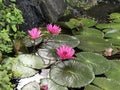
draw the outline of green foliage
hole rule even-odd
[[[5,52],[8,53],[12,51],[13,47],[13,45],[12,40],[18,38],[16,37],[21,37],[19,38],[23,37],[20,35],[24,35],[23,32],[21,33],[22,32],[18,32],[18,25],[23,23],[24,22],[23,19],[22,14],[20,10],[16,8],[15,4],[11,3],[8,4],[10,5],[6,4],[9,2],[6,0],[1,0],[0,5],[0,50],[1,52]],[[19,33],[19,35],[17,34]]]
[[[60,85],[68,87],[79,88],[83,86],[87,85],[93,81],[94,77],[94,73],[91,67],[92,66],[88,66],[75,60],[71,60],[67,61],[61,62],[57,64],[53,67],[52,68],[50,72],[50,78],[55,82]]]
[[[41,82],[40,86],[44,85],[48,85],[48,87],[49,85],[48,90],[68,90],[67,87],[63,87],[63,86],[57,84],[50,79],[46,78],[47,79],[42,79]]]

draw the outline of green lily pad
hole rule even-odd
[[[120,32],[118,31],[111,32],[113,31],[110,32],[109,30],[107,33],[106,31],[105,37],[108,38],[109,42],[110,42],[114,45],[120,45],[120,41],[119,43],[120,39]]]
[[[73,18],[72,17],[69,21],[64,23],[65,25],[66,26],[71,29],[78,27],[81,25],[81,21],[77,19]]]
[[[106,78],[95,78],[95,80],[93,82],[94,85],[99,87],[104,90],[120,90],[120,83],[117,83],[116,81]]]
[[[84,90],[104,90],[96,86],[92,85],[87,85]]]
[[[67,45],[73,47],[74,47],[78,46],[80,42],[77,38],[73,36],[66,35],[60,34],[62,35],[53,35],[53,37],[51,37],[51,38],[47,40],[46,45],[45,43],[44,47],[49,48],[55,49],[60,46],[63,45]]]
[[[105,24],[100,24],[96,25],[97,28],[102,29],[114,29],[119,30],[120,28],[120,27],[119,23],[113,23],[115,22],[111,23]]]
[[[90,52],[88,51],[93,52],[99,52],[103,51],[107,48],[111,47],[111,44],[109,42],[105,41],[105,39],[100,38],[96,37],[95,39],[95,36],[88,37],[84,36],[76,35],[76,36],[81,42],[77,47],[80,49],[84,50],[82,51],[86,51]]]
[[[110,69],[110,65],[107,59],[101,55],[96,53],[88,52],[83,52],[76,54],[78,56],[75,58],[81,62],[85,62],[84,63],[92,65],[93,69],[93,70],[96,75],[105,73],[107,71]]]
[[[114,60],[110,61],[111,67],[109,71],[104,74],[109,78],[119,82],[120,84],[120,60],[115,60],[113,61]]]
[[[120,22],[120,13],[113,13],[109,15],[111,17],[109,18],[113,20],[113,22],[118,22],[116,23]]]
[[[95,77],[94,78],[94,73],[91,67],[92,66],[88,66],[84,64],[79,62],[76,60],[67,60],[69,61],[64,61],[56,64],[56,66],[53,66],[51,69],[50,74],[50,78],[56,83],[60,85],[69,87],[78,88],[82,87],[86,85],[87,85],[92,82]]]
[[[79,36],[83,35],[81,36],[91,37],[89,36],[96,37],[103,38],[104,34],[99,30],[93,28],[89,28],[85,27],[77,31],[73,30],[72,31],[74,35],[81,35]]]
[[[81,23],[83,26],[90,27],[95,25],[96,23],[97,22],[89,18],[80,18]]]
[[[26,47],[29,47],[34,46],[34,40],[31,40],[29,36],[26,36],[23,40],[25,44]],[[39,38],[35,40],[35,45],[38,45],[41,41],[42,43],[42,38],[40,36]]]
[[[29,83],[22,88],[21,90],[40,90],[40,85],[36,82],[31,82]]]
[[[41,57],[34,55],[27,54],[23,54],[18,56],[20,62],[22,62],[25,66],[36,69],[40,69],[44,67],[45,67],[44,63]]]
[[[14,72],[14,77],[26,78],[34,75],[39,71],[37,71],[31,68],[24,66],[21,62],[17,62],[13,64],[12,68],[13,74]]]
[[[41,82],[40,86],[44,85],[48,85],[48,90],[68,90],[67,87],[63,87],[63,86],[57,84],[50,79],[46,78],[48,79],[42,79]]]
[[[55,50],[51,49],[39,49],[38,51],[38,55],[42,58],[45,63],[46,64],[50,65],[51,64],[55,62],[56,62],[57,58],[57,56]]]

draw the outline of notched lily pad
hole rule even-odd
[[[47,79],[42,79],[41,82],[40,86],[45,85],[49,86],[48,87],[48,90],[68,90],[67,87],[63,87],[63,86],[57,84],[50,79],[46,78]]]
[[[120,83],[118,83],[115,81],[111,79],[107,78],[95,78],[95,81],[94,79],[93,84],[99,87],[103,90],[119,90],[120,88]]]
[[[107,41],[101,38],[96,37],[96,39],[93,35],[93,37],[91,36],[89,37],[77,35],[76,36],[81,42],[77,47],[80,49],[84,50],[82,51],[86,51],[90,52],[88,51],[93,52],[101,52],[105,50],[107,48],[111,47],[111,44]]]
[[[34,40],[31,40],[29,36],[26,36],[23,40],[25,44],[26,47],[29,47],[34,46]],[[42,42],[42,38],[40,36],[39,38],[35,40],[35,45],[37,45]]]
[[[110,69],[110,65],[107,59],[101,55],[96,53],[86,52],[82,52],[77,54],[75,55],[77,55],[76,59],[81,62],[92,65],[93,69],[93,70],[96,75],[105,73],[106,72]]]
[[[49,39],[47,41],[45,45],[44,46],[44,47],[52,49],[56,49],[58,47],[62,45],[67,45],[73,47],[74,47],[78,46],[80,42],[77,38],[73,36],[66,35],[60,34],[62,35],[55,35]]]
[[[23,54],[18,56],[20,62],[22,62],[25,66],[36,69],[40,69],[44,67],[45,67],[44,63],[41,57],[34,55],[27,54]]]
[[[110,60],[111,67],[109,71],[104,74],[109,78],[114,80],[120,83],[120,60],[112,60],[111,62]]]
[[[92,82],[95,77],[94,78],[94,73],[91,67],[92,66],[88,66],[75,60],[69,60],[67,61],[61,62],[57,64],[55,65],[57,66],[52,67],[50,73],[50,78],[56,83],[60,85],[69,87],[78,88],[82,87],[86,85],[87,85]]]

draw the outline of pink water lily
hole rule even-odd
[[[34,40],[40,37],[41,35],[42,37],[41,31],[40,30],[36,28],[32,28],[31,30],[28,30],[29,36],[30,34],[31,39],[35,39]]]
[[[68,59],[74,58],[73,57],[73,56],[75,52],[75,51],[72,47],[65,45],[63,45],[59,47],[56,49],[56,51],[59,56],[61,60]]]
[[[52,34],[59,34],[61,30],[61,28],[60,27],[56,25],[48,24],[46,28],[47,28],[48,31]]]
[[[42,85],[40,88],[40,90],[48,90],[48,85]]]

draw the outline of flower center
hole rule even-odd
[[[68,53],[65,51],[63,51],[63,54],[66,55]]]

